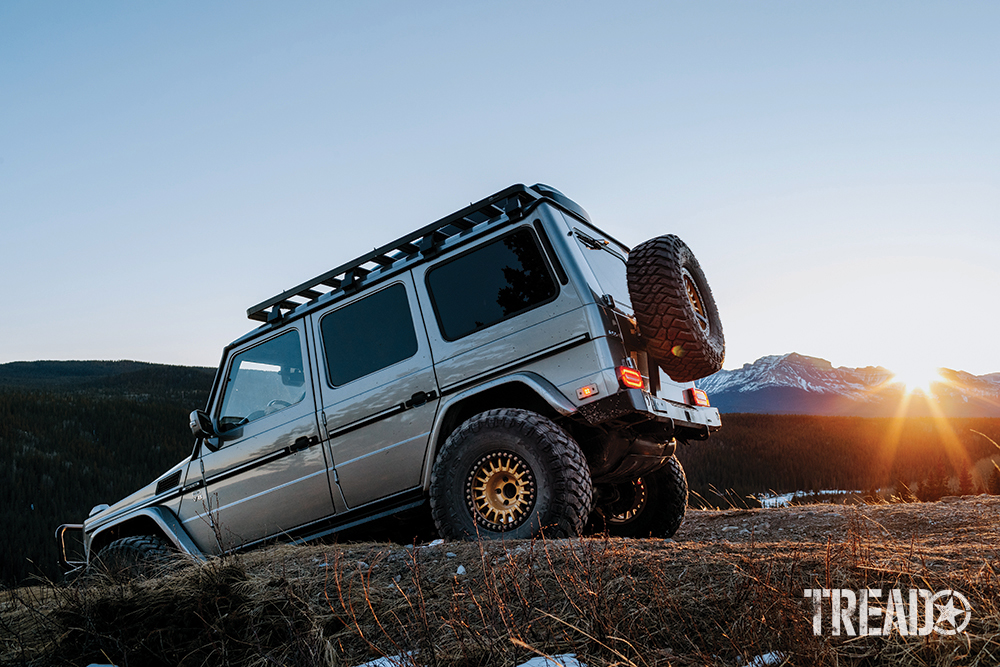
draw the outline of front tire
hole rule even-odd
[[[430,501],[433,517],[440,535],[452,539],[500,538],[527,539],[543,535],[554,539],[580,535],[591,509],[593,490],[587,462],[577,443],[552,421],[536,413],[519,409],[496,409],[476,415],[465,422],[449,436],[438,455],[431,476]]]
[[[99,551],[97,560],[98,570],[112,576],[153,576],[162,572],[175,559],[176,551],[162,537],[155,535],[138,535],[118,539],[113,541]]]
[[[673,536],[682,524],[688,501],[688,486],[685,473],[676,456],[672,456],[665,467],[619,486],[619,500],[612,504],[605,511],[607,531],[613,536],[644,538],[650,537],[668,538]]]

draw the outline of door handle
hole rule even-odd
[[[410,399],[403,404],[407,408],[417,407],[426,403],[436,397],[436,392],[433,391],[429,392],[419,391],[412,395]]]
[[[304,450],[319,442],[318,438],[314,436],[310,437],[301,436],[288,449],[290,454],[292,453]]]

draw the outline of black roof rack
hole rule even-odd
[[[407,235],[247,309],[249,319],[264,322],[276,321],[299,306],[342,289],[346,295],[357,290],[368,275],[375,271],[385,271],[397,263],[401,264],[413,259],[434,257],[446,239],[464,232],[483,222],[520,219],[548,194],[543,186],[537,190],[518,183]]]

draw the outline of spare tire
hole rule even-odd
[[[639,330],[647,345],[647,351],[673,380],[680,382],[693,381],[710,375],[721,369],[725,352],[724,337],[717,307],[702,269],[690,248],[675,235],[666,235],[651,239],[635,247],[629,254],[627,266],[627,282]]]

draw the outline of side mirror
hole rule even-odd
[[[205,439],[216,437],[216,433],[210,417],[202,410],[198,409],[190,412],[190,426],[192,433],[196,438]]]

